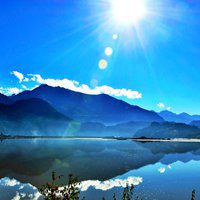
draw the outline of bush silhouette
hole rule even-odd
[[[52,179],[51,183],[47,183],[41,187],[40,192],[43,196],[45,200],[80,200],[80,196],[79,198],[80,192],[79,187],[78,187],[80,183],[78,182],[78,178],[73,176],[71,173],[69,176],[69,180],[67,185],[58,186],[57,181],[61,179],[64,176],[62,175],[57,176],[55,172],[52,172]],[[134,198],[134,185],[129,186],[128,184],[127,184],[123,191],[122,196],[120,199],[121,200],[130,200],[139,199],[138,197]],[[113,194],[113,200],[118,200],[115,194]],[[82,200],[86,200],[84,196],[82,199]],[[104,196],[102,199],[102,200],[106,200]]]

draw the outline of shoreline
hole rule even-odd
[[[20,140],[24,139],[28,140],[32,139],[39,140],[62,140],[60,139],[67,140],[117,140],[128,141],[145,142],[179,142],[186,143],[186,142],[200,143],[200,139],[192,138],[135,138],[111,137],[76,137],[70,136],[72,137],[53,136],[23,136],[17,135],[19,136],[6,136],[0,137],[0,139],[1,141],[6,140]]]

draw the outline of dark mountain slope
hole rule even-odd
[[[0,104],[0,131],[5,134],[16,135],[42,135],[47,136],[52,135],[56,136],[57,135],[63,135],[67,136],[69,126],[73,121],[57,111],[51,106],[46,102],[40,99],[30,98],[32,99],[18,101],[10,105]]]
[[[148,127],[138,131],[137,132],[134,136],[134,137],[138,137],[157,138],[196,138],[200,136],[200,129],[194,126],[187,125],[182,123],[169,123],[171,122],[158,123],[154,122]]]
[[[7,104],[11,104],[13,101],[8,97],[0,93],[0,103]]]
[[[31,91],[25,91],[17,95],[12,97],[13,101],[32,98],[39,98],[44,100],[50,103],[57,110],[62,113],[74,119],[86,122],[90,121],[91,122],[99,122],[108,124],[125,122],[130,121],[136,121],[151,122],[155,121],[162,122],[163,120],[157,113],[143,109],[139,107],[131,105],[125,102],[104,94],[98,95],[89,95],[81,93],[76,92],[62,88],[58,87],[52,87],[45,85],[41,85],[41,86]]]

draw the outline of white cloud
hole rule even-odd
[[[37,74],[29,74],[27,75],[31,77],[30,80],[36,82],[40,84],[46,84],[53,87],[58,87],[58,86],[63,88],[72,90],[78,92],[94,95],[103,94],[107,94],[112,96],[121,97],[126,97],[130,99],[137,99],[142,98],[142,94],[140,92],[131,90],[132,89],[124,89],[126,88],[120,89],[116,89],[106,85],[101,86],[97,86],[93,88],[91,88],[87,85],[85,84],[81,84],[78,82],[74,80],[64,79],[43,79],[41,75]]]
[[[13,88],[2,88],[1,86],[0,90],[0,94],[1,92],[2,94],[10,96],[10,95],[17,94],[23,91],[21,90],[23,89],[15,88],[17,87]]]
[[[16,191],[16,196],[11,199],[14,200],[20,200],[21,198],[19,193],[17,192]]]
[[[3,87],[0,87],[0,93],[3,93]]]
[[[157,107],[160,109],[164,109],[170,111],[171,109],[171,107],[165,105],[165,104],[161,102],[157,104]]]
[[[171,110],[171,107],[169,107],[165,108],[169,111]]]
[[[79,186],[81,191],[86,191],[90,188],[88,187],[94,187],[95,189],[102,190],[104,191],[109,190],[115,187],[126,187],[127,183],[130,187],[133,183],[133,185],[138,185],[143,182],[143,179],[140,177],[129,177],[126,179],[113,179],[101,182],[102,181],[98,181],[90,180],[81,182],[80,186]]]
[[[26,195],[25,193],[20,193],[20,195],[23,199]]]
[[[165,104],[161,102],[157,104],[158,107],[162,109],[165,108]]]
[[[35,192],[33,196],[33,199],[31,200],[38,200],[41,196],[42,195],[38,192]]]
[[[157,170],[161,173],[164,173],[166,170],[166,168],[162,167]]]
[[[23,80],[23,82],[28,82],[29,80],[26,76]]]
[[[20,190],[24,189],[24,185],[22,185],[19,187],[19,191]]]
[[[142,177],[135,177],[131,176],[125,179],[119,179],[121,178],[106,180],[108,181],[102,181],[94,180],[82,181],[79,186],[79,189],[82,191],[87,191],[90,187],[94,187],[94,188],[99,190],[106,191],[111,189],[115,187],[121,187],[125,188],[127,184],[130,186],[133,184],[134,185],[138,185],[142,183],[143,181]],[[37,189],[37,188],[28,183],[29,184],[22,184],[16,180],[15,179],[3,178],[4,179],[0,179],[0,185],[10,187],[16,187],[15,189],[16,193],[13,193],[14,198],[13,196],[12,200],[19,200],[22,198],[28,197],[28,199],[37,200],[39,200],[41,196],[40,192]],[[62,187],[59,188],[62,189]]]
[[[15,87],[16,88],[6,88],[7,92],[8,95],[17,94],[21,92],[22,92],[22,90]]]
[[[26,86],[22,84],[22,88],[24,89],[28,89],[27,88]]]
[[[12,71],[11,74],[12,74],[18,78],[20,83],[23,81],[24,77],[25,76],[21,73],[17,71]]]
[[[28,199],[35,200],[39,200],[41,196],[41,195],[36,187],[32,186],[30,183],[24,184],[23,184],[18,181],[14,179],[11,179],[7,177],[0,179],[0,186],[7,187],[7,191],[13,196],[12,200]]]
[[[166,166],[170,169],[172,168],[171,165]]]
[[[17,94],[23,91],[21,90],[23,89],[15,88],[17,87],[11,88],[6,88],[0,87],[0,93],[1,93],[5,95],[10,95]]]
[[[53,87],[60,87],[74,91],[92,95],[105,94],[112,96],[119,97],[125,97],[129,99],[138,99],[142,98],[142,94],[140,92],[129,89],[121,88],[123,89],[116,89],[106,85],[101,86],[97,86],[98,82],[96,79],[96,84],[93,84],[93,88],[92,88],[85,84],[81,84],[78,82],[74,80],[70,80],[66,78],[62,79],[54,79],[50,78],[44,79],[41,75],[37,74],[30,74],[26,75],[29,77],[25,77],[22,73],[15,71],[14,71],[10,73],[14,75],[19,79],[19,83],[25,82],[23,83],[31,81],[34,82],[38,84],[46,84]],[[14,88],[0,88],[0,92],[1,92],[7,95],[17,94],[23,91],[21,90],[23,89]],[[26,85],[22,84],[21,87],[24,89],[27,89]]]
[[[33,194],[28,195],[31,200],[38,200],[41,196],[42,195],[38,192],[36,192]]]
[[[3,185],[12,187],[18,185],[20,185],[20,181],[19,183],[18,181],[14,179],[5,178],[0,180],[0,184]]]

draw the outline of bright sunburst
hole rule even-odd
[[[124,25],[131,25],[136,23],[140,20],[145,16],[147,12],[147,8],[144,0],[113,0],[111,1],[112,9],[112,14],[115,21],[116,19],[117,23]]]

